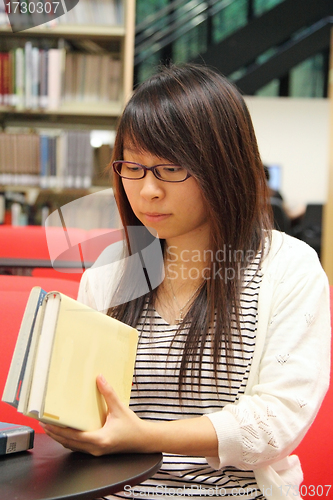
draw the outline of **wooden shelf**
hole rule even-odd
[[[73,113],[60,112],[52,113],[38,112],[30,113],[25,111],[23,112],[0,112],[0,126],[7,127],[19,127],[42,128],[73,128],[88,129],[99,129],[97,130],[113,129],[116,127],[118,120],[118,116],[114,114],[90,114],[86,112],[78,113],[73,114]]]
[[[75,38],[103,39],[118,38],[124,37],[126,33],[125,27],[121,25],[110,26],[104,25],[74,25],[58,24],[56,27],[50,27],[30,28],[19,32],[13,33],[10,27],[6,26],[0,26],[0,36],[24,38],[31,37],[46,37],[57,38],[63,37],[68,39]]]
[[[2,192],[6,191],[7,192],[22,192],[27,193],[31,192],[34,193],[38,193],[42,191],[46,192],[55,193],[73,193],[73,192],[82,194],[81,196],[98,192],[100,192],[111,189],[111,186],[92,186],[86,189],[84,188],[42,188],[38,186],[16,185],[2,185],[0,182],[0,191]]]
[[[99,116],[119,116],[122,110],[122,102],[97,102],[79,102],[71,101],[73,102],[64,103],[57,109],[44,109],[40,108],[32,109],[26,109],[18,110],[9,106],[0,106],[0,113],[10,113],[19,114],[38,115],[42,114],[51,115],[68,115]]]

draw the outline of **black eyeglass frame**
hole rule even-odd
[[[156,168],[161,167],[180,167],[179,165],[173,164],[161,164],[155,165],[151,167],[146,167],[145,165],[135,162],[128,161],[122,160],[117,160],[112,163],[114,172],[122,178],[129,180],[139,180],[143,179],[146,175],[147,171],[151,171],[156,178],[161,181],[164,182],[176,183],[183,182],[188,179],[192,175],[185,169],[188,173],[184,179],[176,181],[166,180],[159,177],[155,171]],[[116,164],[125,164],[123,163],[129,164],[136,165],[142,168],[143,173],[142,177],[132,178],[134,177],[126,177],[122,175],[118,172],[116,168]]]

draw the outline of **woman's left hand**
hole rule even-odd
[[[85,432],[69,428],[65,428],[48,424],[40,423],[46,434],[64,446],[74,451],[78,451],[88,453],[97,456],[114,453],[129,452],[145,452],[145,429],[148,423],[142,420],[133,412],[121,402],[113,389],[102,376],[97,376],[97,387],[105,400],[108,408],[108,413],[106,421],[103,427],[95,431]]]

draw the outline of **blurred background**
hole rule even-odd
[[[330,99],[331,43],[333,5],[331,0],[106,0],[82,0],[72,9],[58,17],[51,15],[38,25],[33,12],[13,18],[6,12],[4,0],[0,0],[0,117],[2,129],[0,133],[0,224],[15,226],[44,225],[47,217],[55,210],[73,201],[96,193],[95,202],[72,204],[73,216],[68,223],[88,230],[106,225],[106,207],[112,194],[112,184],[106,169],[111,156],[117,121],[126,102],[134,87],[155,72],[160,63],[192,61],[205,63],[216,68],[236,84],[244,95],[252,116],[269,186],[276,227],[305,241],[315,248],[329,275],[333,274],[333,243],[330,229],[333,223],[330,192],[332,160],[332,107]],[[82,206],[86,207],[82,218]]]

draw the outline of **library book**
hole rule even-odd
[[[124,404],[129,404],[138,339],[137,330],[101,312],[95,310],[57,291],[47,293],[39,287],[34,287],[31,291],[26,306],[2,397],[3,401],[15,407],[17,411],[45,423],[78,429],[84,431],[94,430],[103,426],[107,415],[107,406],[96,385],[96,377],[102,373]]]

